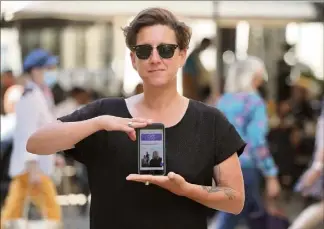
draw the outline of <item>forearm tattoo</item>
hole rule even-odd
[[[207,191],[208,193],[223,192],[227,196],[229,200],[234,200],[236,198],[235,193],[235,191],[233,189],[224,187],[217,187],[205,186],[201,186],[203,190]]]
[[[235,190],[234,190],[230,188],[224,187],[220,187],[221,183],[221,171],[220,166],[216,166],[214,170],[214,175],[216,186],[217,187],[207,186],[201,186],[203,189],[209,193],[220,192],[224,192],[224,193],[228,198],[230,200],[234,200],[236,196],[235,195]]]

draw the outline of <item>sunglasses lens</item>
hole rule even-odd
[[[153,48],[152,46],[148,45],[139,45],[141,46],[137,46],[135,52],[136,52],[136,56],[140,59],[148,59],[150,56],[152,52]]]
[[[177,47],[176,45],[166,44],[162,44],[157,47],[158,52],[161,57],[162,58],[167,59],[172,58],[175,52],[175,50]]]
[[[175,49],[179,46],[172,44],[162,44],[157,47],[157,50],[161,58],[166,59],[172,58],[175,52]],[[135,47],[135,51],[136,55],[139,59],[145,60],[149,58],[151,56],[153,49],[154,48],[150,45],[139,45]]]

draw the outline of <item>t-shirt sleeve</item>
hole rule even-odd
[[[227,159],[235,153],[237,153],[239,157],[243,152],[246,145],[246,144],[240,136],[236,129],[220,111],[218,111],[215,119],[216,128],[215,126],[216,134],[216,148],[215,165],[219,164],[226,160]]]
[[[97,136],[98,132],[97,132],[85,138],[79,142],[72,148],[64,151],[64,152],[67,157],[71,157],[76,160],[82,163],[87,165],[92,160],[93,156],[95,153],[95,147],[98,145],[97,140]],[[75,122],[87,120],[95,117],[99,116],[99,112],[101,104],[101,100],[100,100],[93,102],[79,109],[68,115],[59,118],[57,119],[63,122]]]

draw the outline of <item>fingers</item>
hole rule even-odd
[[[148,124],[147,122],[139,122],[131,121],[131,128],[133,128],[133,129],[146,127]],[[129,123],[130,122],[127,122],[127,127]]]
[[[139,128],[141,128],[147,126],[147,125],[152,123],[152,120],[140,118],[134,118],[130,119],[123,119],[123,124],[130,128],[134,129]]]
[[[125,133],[130,133],[135,131],[134,128],[130,127],[126,125],[120,125],[119,130],[122,131],[127,132]]]
[[[130,139],[134,141],[136,140],[136,134],[135,130],[132,131],[127,133]]]
[[[161,176],[145,175],[135,174],[131,174],[126,177],[126,180],[130,180],[144,182],[148,181],[152,183],[156,182],[157,181],[163,181],[160,179],[169,179],[169,180],[177,182],[177,181],[181,181],[183,178],[179,175],[173,172],[169,172],[167,176]]]
[[[123,123],[120,127],[120,130],[126,132],[130,138],[131,140],[135,141],[136,139],[136,134],[135,129],[138,128],[142,128],[147,126],[147,125],[152,123],[152,120],[148,119],[140,118],[124,119],[123,117]]]
[[[127,121],[122,124],[121,124],[119,129],[122,131],[127,132],[127,133],[135,131],[136,128],[142,128],[146,126],[147,126],[147,122],[139,122],[131,121]]]
[[[128,121],[131,121],[140,123],[144,123],[151,124],[152,122],[152,120],[151,119],[137,118],[133,118]]]
[[[131,174],[126,177],[126,180],[130,181],[134,181],[144,183],[148,182],[153,184],[160,185],[167,181],[169,178],[165,176],[161,176],[145,175],[135,174]]]
[[[131,174],[127,176],[126,179],[127,180],[131,181],[135,181],[144,183],[148,181],[148,182],[152,183],[153,176],[151,175],[143,175],[135,174]]]

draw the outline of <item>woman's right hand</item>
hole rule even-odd
[[[140,118],[124,118],[113,116],[108,115],[104,115],[96,118],[100,130],[113,131],[121,131],[127,133],[131,140],[135,141],[136,139],[136,133],[135,129],[138,128],[142,128],[152,123],[152,120]]]

